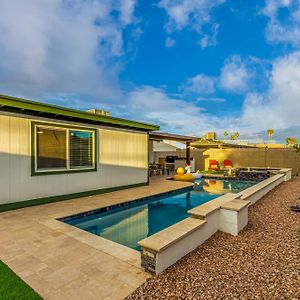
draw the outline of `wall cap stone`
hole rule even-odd
[[[222,205],[221,206],[222,209],[225,209],[234,211],[238,212],[250,205],[252,203],[249,201],[241,200],[237,199],[233,199],[233,200],[227,202]]]
[[[189,235],[200,227],[207,223],[205,222],[207,221],[189,217],[169,227],[138,242],[139,245],[144,249],[149,249],[153,250],[157,252],[161,251],[167,248],[176,242],[180,240],[186,236]]]
[[[188,213],[192,215],[194,217],[202,219],[217,210],[221,208],[219,207],[224,203],[234,199],[237,197],[237,194],[231,193],[227,193],[217,198],[198,206],[188,211]]]

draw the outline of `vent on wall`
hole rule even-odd
[[[87,110],[87,112],[98,115],[106,116],[110,116],[110,112],[104,110],[98,109],[89,109],[91,110]]]

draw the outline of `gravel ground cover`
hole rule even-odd
[[[300,299],[300,213],[290,211],[289,207],[297,202],[300,196],[300,178],[296,178],[282,184],[273,190],[249,209],[249,225],[236,237],[221,233],[216,234],[204,244],[159,275],[151,278],[126,299],[128,300],[139,299],[242,299]]]

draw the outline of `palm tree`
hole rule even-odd
[[[272,140],[272,138],[275,132],[273,128],[272,130],[271,128],[267,130],[267,134],[270,140]]]
[[[239,132],[235,132],[234,134],[236,139],[238,139],[240,135]]]
[[[230,138],[233,142],[236,138],[235,134],[232,134],[230,137]]]
[[[223,135],[226,137],[229,135],[228,131],[224,131]]]

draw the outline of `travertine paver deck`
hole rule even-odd
[[[149,186],[130,189],[99,195],[32,207],[0,213],[0,259],[5,263],[45,299],[122,299],[133,291],[149,277],[139,266],[140,262],[140,254],[136,251],[112,242],[56,220],[56,218],[91,210],[101,207],[160,193],[180,188],[189,185],[189,183],[163,180],[162,176],[152,177]]]

